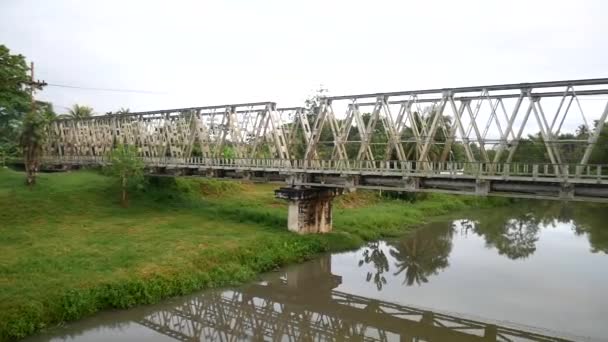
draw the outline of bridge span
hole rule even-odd
[[[608,165],[591,164],[594,151],[608,146],[596,146],[608,114],[608,78],[433,89],[315,98],[308,107],[280,108],[273,102],[262,102],[186,108],[98,116],[76,120],[57,120],[51,125],[43,165],[53,168],[100,166],[108,163],[107,153],[120,144],[135,145],[150,174],[231,178],[283,182],[286,186],[275,194],[290,201],[289,229],[300,232],[323,232],[331,229],[331,199],[345,190],[368,189],[415,192],[430,192],[587,201],[608,202]],[[532,160],[520,146],[531,143],[542,149],[539,160]]]

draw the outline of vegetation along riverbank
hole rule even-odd
[[[28,188],[23,185],[24,174],[0,167],[0,340],[14,340],[34,333],[46,327],[83,317],[104,309],[131,307],[135,305],[153,303],[167,297],[186,294],[205,288],[236,284],[253,278],[256,274],[288,264],[310,259],[319,253],[355,248],[367,241],[402,234],[412,227],[437,215],[478,206],[492,206],[506,204],[507,200],[459,196],[429,195],[412,202],[382,197],[370,192],[358,192],[342,196],[335,201],[334,230],[329,234],[300,236],[286,231],[286,203],[273,198],[274,185],[189,178],[155,178],[131,197],[129,208],[122,208],[114,180],[98,172],[82,171],[39,175],[37,187]]]

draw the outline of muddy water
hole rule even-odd
[[[302,341],[347,340],[430,341],[555,341],[570,340],[608,341],[608,209],[600,206],[568,206],[558,203],[536,203],[513,208],[479,211],[430,224],[400,239],[372,243],[358,251],[327,255],[312,261],[263,276],[260,280],[239,288],[210,291],[167,301],[158,305],[101,314],[34,337],[29,341],[105,341],[110,340],[149,341],[239,341],[243,340]]]

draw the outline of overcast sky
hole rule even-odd
[[[283,106],[299,105],[322,83],[333,95],[422,88],[586,78],[608,77],[608,1],[512,1],[327,1],[212,1],[90,0],[0,0],[0,43],[36,62],[36,77],[51,83],[87,87],[144,90],[162,94],[119,93],[48,87],[38,96],[54,103],[58,112],[75,103],[90,105],[100,113],[128,106],[132,111],[255,101],[274,101]]]

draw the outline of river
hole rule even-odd
[[[359,250],[322,256],[315,260],[261,276],[259,280],[241,287],[203,292],[191,296],[172,299],[157,305],[141,307],[130,310],[107,312],[51,330],[27,341],[105,341],[110,340],[149,341],[194,340],[223,341],[270,340],[277,341],[343,340],[436,341],[608,341],[608,207],[596,205],[568,205],[557,202],[527,202],[519,206],[464,213],[423,226],[400,239],[371,243]]]

